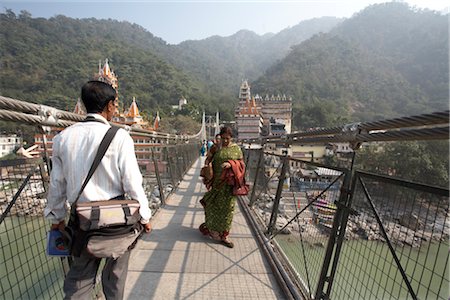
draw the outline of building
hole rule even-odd
[[[121,105],[121,101],[118,97],[119,104],[116,110],[115,116],[113,117],[112,122],[129,126],[148,130],[152,131],[156,129],[147,121],[144,118],[140,113],[135,97],[133,97],[131,104],[127,110],[120,109]],[[101,61],[99,62],[99,66],[98,73],[93,74],[93,80],[101,81],[112,85],[112,87],[118,91],[119,86],[118,83],[118,78],[115,73],[110,67],[108,60],[106,58],[103,67],[101,67]],[[74,111],[75,113],[79,113],[83,114],[82,103],[79,99]]]
[[[257,106],[254,98],[251,98],[250,87],[246,80],[242,82],[239,92],[239,102],[237,107],[235,110],[235,114],[237,134],[238,139],[242,140],[249,139],[255,139],[261,136],[263,120],[260,111]]]
[[[99,61],[98,72],[93,75],[93,80],[96,80],[104,82],[110,84],[117,92],[118,90],[118,78],[114,72],[110,67],[108,61],[107,57],[103,66],[102,68],[101,64],[101,60]]]
[[[292,145],[290,151],[291,149],[291,157],[300,160],[310,162],[322,162],[324,157],[326,154],[326,145]],[[291,167],[297,167],[301,165],[301,162],[291,161]]]
[[[283,121],[273,119],[275,118],[270,118],[269,125],[268,130],[269,128],[269,136],[282,136],[286,134],[287,133],[286,129],[286,125],[282,123]]]
[[[248,84],[247,80],[244,80],[241,84],[239,92],[239,100],[238,105],[235,110],[235,115],[236,117],[239,115],[241,108],[246,106],[248,100],[251,99],[250,85]]]
[[[263,124],[271,136],[270,126],[271,122],[270,120],[273,120],[273,123],[280,124],[284,124],[284,129],[287,134],[291,133],[292,125],[292,98],[285,95],[279,96],[281,95],[273,96],[266,95],[264,98],[256,94],[255,99],[258,107],[261,107],[261,112],[264,120]]]
[[[6,134],[2,134],[1,136],[0,134],[0,157],[2,157],[12,153],[17,149],[21,147],[23,143],[23,138],[15,134],[11,134],[7,135]]]
[[[172,110],[180,110],[178,111],[182,110],[183,106],[188,104],[187,99],[186,99],[183,97],[181,97],[178,102],[178,105],[171,105]]]
[[[115,123],[127,125],[133,127],[140,128],[144,128],[146,129],[150,127],[148,122],[144,120],[143,116],[140,115],[139,109],[137,105],[135,97],[134,96],[132,102],[127,110],[123,112],[116,112],[116,113],[112,120]],[[149,129],[153,131],[153,128]]]
[[[263,120],[259,111],[256,105],[255,98],[251,99],[246,99],[245,105],[240,107],[240,111],[236,118],[236,122],[238,134],[238,138],[241,140],[255,139],[260,138],[263,124]]]
[[[327,151],[326,155],[330,156],[345,157],[354,152],[349,143],[328,143],[326,147]]]
[[[77,102],[73,111],[73,113],[84,115],[86,114],[86,110],[83,103],[79,97],[77,100]]]
[[[267,95],[264,98],[257,95],[253,97],[251,94],[251,87],[246,79],[241,84],[239,94],[239,100],[237,108],[235,110],[235,117],[237,125],[239,139],[247,139],[250,135],[253,138],[258,138],[262,136],[279,136],[291,133],[292,115],[292,98],[284,95],[271,96]],[[262,127],[259,123],[260,118],[262,122]],[[238,128],[243,125],[245,128]]]
[[[180,98],[178,106],[178,110],[181,110],[183,106],[187,104],[187,100],[183,97],[181,98]]]

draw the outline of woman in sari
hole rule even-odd
[[[224,245],[230,248],[235,247],[228,237],[230,231],[237,197],[233,195],[233,187],[222,180],[222,172],[231,167],[229,160],[242,160],[243,156],[240,147],[236,144],[232,142],[232,130],[228,127],[223,127],[220,132],[221,140],[221,146],[214,155],[212,160],[214,175],[211,191],[206,192],[201,202],[205,211],[205,223],[201,224],[199,229],[204,235],[208,235],[215,240],[221,241]]]

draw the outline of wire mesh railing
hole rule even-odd
[[[363,141],[358,132],[351,137],[354,150],[333,160],[329,157],[294,159],[287,155],[290,147],[323,143],[325,135],[338,133],[338,129],[319,134],[316,140],[314,134],[295,134],[290,136],[302,139],[298,144],[293,140],[279,138],[273,141],[267,138],[259,148],[253,142],[245,148],[245,157],[249,163],[247,178],[252,187],[248,199],[241,199],[250,206],[249,212],[265,234],[267,241],[275,250],[303,297],[310,299],[446,299],[450,296],[449,267],[449,189],[422,183],[435,179],[437,185],[448,186],[448,143],[436,144],[429,142],[428,148],[414,143],[412,148],[392,146],[369,138],[377,150],[361,156],[355,155]],[[418,122],[423,119],[429,123],[423,125],[432,133],[434,129],[431,123],[436,123],[440,129],[446,120],[448,128],[448,111],[440,114],[434,114],[385,122],[381,121],[368,124],[359,124],[359,128],[387,126],[391,132],[389,141],[411,141],[415,129],[409,129],[406,134],[402,128],[414,125],[421,132],[423,128]],[[444,156],[433,157],[426,153],[422,162],[419,157],[406,158],[424,150],[443,147]],[[438,128],[436,135],[430,134],[425,140],[448,140],[448,134],[443,136]],[[378,153],[385,148],[400,152],[385,152],[395,157],[383,157]],[[373,167],[373,172],[363,171],[362,167]],[[365,137],[373,133],[365,131],[361,134]],[[387,135],[382,135],[379,140],[385,142]],[[340,141],[342,137],[326,136]],[[395,131],[397,121],[401,129]],[[411,152],[398,151],[411,148]],[[264,149],[276,149],[266,153]],[[285,151],[285,155],[274,154]]]
[[[332,299],[404,299],[408,298],[427,299],[448,299],[449,278],[447,266],[449,257],[448,225],[448,190],[396,180],[382,176],[357,172],[356,177],[356,184],[352,202],[354,213],[349,217],[339,265],[340,270],[336,274],[331,295]]]
[[[182,179],[185,173],[198,156],[197,153],[198,145],[194,144],[181,144],[179,145],[165,145],[151,146],[147,156],[148,159],[139,161],[141,171],[143,178],[143,184],[148,196],[151,209],[157,209],[165,203],[165,199],[169,196]]]
[[[289,159],[285,157],[258,150],[256,151],[246,151],[246,157],[253,157],[253,161],[257,161],[256,157],[262,156],[257,167],[248,167],[248,180],[254,183],[249,202],[252,207],[252,212],[263,228],[267,235],[297,276],[297,280],[304,294],[313,297],[314,290],[317,286],[328,240],[330,236],[336,207],[334,203],[338,199],[343,173],[339,170],[320,167],[320,179],[314,171],[316,164],[296,159]],[[279,179],[283,170],[285,174],[283,182]],[[277,205],[277,213],[272,209]]]
[[[37,159],[0,160],[0,294],[3,299],[34,299],[41,298],[46,299],[63,298],[62,289],[64,278],[69,266],[68,258],[55,258],[46,256],[46,237],[49,224],[43,217],[43,210],[46,204],[46,194],[49,177],[47,165],[42,158]],[[177,145],[154,145],[149,147],[147,152],[140,152],[138,161],[143,177],[143,186],[149,200],[149,205],[153,212],[160,208],[166,199],[182,179],[188,169],[198,157],[198,145],[184,143]],[[99,286],[94,289],[92,297],[96,299],[102,290]],[[99,278],[95,281],[100,284]]]
[[[312,299],[447,299],[449,295],[449,279],[448,270],[449,250],[448,190],[384,175],[364,172],[355,168],[354,155],[346,156],[330,163],[326,161],[306,161],[266,152],[262,143],[259,149],[246,149],[247,178],[252,187],[247,204],[257,224],[261,227],[304,297]],[[42,159],[4,161],[0,163],[1,174],[0,201],[1,214],[0,225],[0,292],[5,299],[40,298],[61,298],[63,277],[68,266],[66,259],[49,258],[45,254],[45,238],[48,225],[42,217],[48,176],[47,166]],[[283,149],[288,149],[289,145],[318,143],[325,147],[326,143],[346,141],[355,149],[365,142],[425,139],[448,139],[448,111],[441,113],[347,126],[313,132],[292,134],[286,137],[262,140],[263,143],[283,144]],[[150,144],[136,152],[143,177],[144,188],[154,211],[159,208],[198,156],[198,145],[181,138],[136,130],[135,134],[151,140]],[[0,107],[10,109],[0,114],[0,119],[25,123],[35,125],[49,125],[67,126],[78,120],[71,114],[56,112],[34,105],[24,108],[16,115],[12,113],[9,100],[0,96]],[[33,116],[29,114],[47,112],[45,116]],[[395,168],[384,168],[395,174]],[[55,122],[49,116],[57,117]]]
[[[41,298],[48,299],[63,298],[62,285],[67,262],[59,259],[47,257],[45,248],[46,234],[49,226],[42,216],[46,202],[45,197],[46,171],[42,160],[38,159],[22,160],[0,161],[0,210],[1,214],[0,225],[0,294],[3,299],[34,299]]]
[[[352,174],[340,168],[327,168],[313,163],[290,159],[283,182],[279,183],[284,158],[259,150],[247,151],[246,156],[253,163],[263,153],[260,166],[249,168],[247,177],[253,186],[248,202],[252,207],[251,212],[293,273],[297,275],[296,282],[307,298],[340,299],[447,299],[449,295],[449,279],[448,270],[449,250],[448,190],[384,176],[358,171],[354,174],[356,183],[348,192],[341,194],[344,188],[344,178]],[[334,230],[337,221],[340,225],[344,238],[337,250],[329,244],[338,244],[339,231]],[[323,279],[324,265],[333,278]],[[346,194],[353,195],[351,203],[346,203]],[[337,212],[344,216],[336,221]],[[332,254],[326,259],[327,251]]]
[[[42,159],[0,160],[0,210],[1,214],[0,223],[0,294],[2,299],[34,299],[41,298],[46,299],[63,298],[62,289],[63,282],[70,262],[65,258],[47,257],[46,252],[46,236],[49,224],[43,217],[43,210],[46,204],[46,187],[48,183],[48,170]],[[181,144],[179,145],[159,145],[149,154],[150,160],[141,159],[139,163],[143,177],[143,186],[149,200],[149,204],[153,212],[159,209],[170,194],[181,180],[185,173],[198,157],[198,144]],[[101,290],[98,286],[93,292],[92,298],[96,298]],[[97,279],[96,283],[100,284],[101,280]]]

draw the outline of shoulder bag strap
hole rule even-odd
[[[115,135],[119,128],[119,127],[115,126],[111,126],[103,138],[99,146],[98,150],[85,180],[84,181],[78,194],[75,201],[73,202],[72,206],[77,203],[85,187],[100,163],[110,144]]]

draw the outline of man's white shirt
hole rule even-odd
[[[98,114],[88,114],[88,116],[94,116],[99,122],[94,121],[77,123],[67,128],[54,137],[53,142],[52,166],[49,191],[47,199],[47,205],[44,211],[44,216],[56,224],[65,218],[67,211],[65,202],[73,203],[77,196],[92,164],[100,143],[110,126],[106,119]],[[83,202],[110,199],[126,193],[133,199],[139,201],[140,207],[141,223],[147,223],[151,216],[147,198],[142,186],[142,176],[136,159],[133,140],[125,130],[119,129],[99,165],[86,186],[78,201]]]

